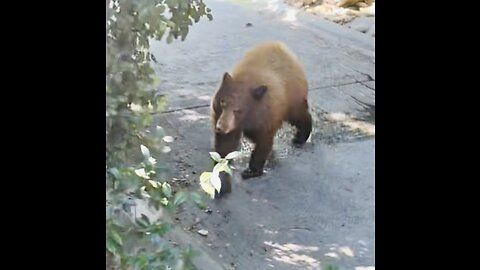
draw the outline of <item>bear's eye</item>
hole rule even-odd
[[[234,109],[233,112],[237,114],[242,112],[241,109]]]
[[[220,106],[223,108],[227,107],[226,106],[226,101],[225,100],[221,100],[220,102]]]

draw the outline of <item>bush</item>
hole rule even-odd
[[[166,135],[161,127],[151,128],[152,114],[163,110],[165,103],[162,95],[156,93],[155,88],[160,81],[149,63],[157,58],[150,52],[149,40],[165,38],[168,44],[175,39],[185,40],[191,26],[205,16],[212,20],[212,15],[202,0],[107,0],[107,53],[106,76],[106,169],[107,193],[106,224],[107,234],[106,241],[107,267],[115,269],[192,269],[190,260],[194,253],[190,248],[182,250],[174,247],[163,238],[172,225],[166,219],[158,222],[149,220],[144,214],[139,217],[132,214],[131,208],[140,200],[158,210],[165,210],[166,214],[174,212],[175,208],[187,199],[187,194],[180,192],[175,193],[164,177],[166,166],[152,156],[169,152],[168,143],[172,143],[172,138]],[[198,201],[198,196],[193,198]]]

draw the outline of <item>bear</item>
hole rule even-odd
[[[275,134],[285,121],[297,128],[292,142],[295,146],[299,147],[305,144],[312,130],[312,118],[309,111],[308,94],[308,84],[304,70],[297,57],[284,43],[277,41],[268,41],[256,45],[245,53],[241,61],[234,66],[231,74],[226,71],[212,99],[210,108],[212,123],[214,130],[214,148],[222,157],[238,149],[242,135],[253,142],[255,146],[251,154],[248,167],[241,174],[243,179],[261,176],[266,161],[271,153]]]

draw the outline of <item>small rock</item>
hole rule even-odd
[[[324,14],[331,14],[333,11],[333,7],[329,5],[320,5],[312,8],[311,10],[317,13]]]
[[[248,27],[252,27],[254,25],[252,23],[248,23],[244,26]]]
[[[365,14],[367,16],[375,16],[375,4],[374,2],[371,6],[364,8],[360,8],[360,13]]]
[[[202,229],[202,230],[197,231],[200,235],[205,236],[209,235],[208,234],[208,230],[206,230]]]
[[[208,214],[211,214],[212,212],[212,210],[208,208],[204,211],[204,212]]]
[[[221,254],[218,255],[219,258],[223,258],[223,255]]]
[[[192,171],[192,175],[193,173],[195,176],[196,172],[197,171]]]
[[[372,4],[373,2],[373,0],[340,0],[337,5],[337,6],[341,7],[345,7],[358,6],[359,3],[364,2],[360,5],[364,6],[363,5],[367,6]]]
[[[355,5],[360,8],[365,8],[369,6],[365,3],[363,2],[359,2]]]

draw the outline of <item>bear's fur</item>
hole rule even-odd
[[[215,131],[214,146],[215,150],[223,157],[229,153],[238,149],[239,144],[242,134],[255,144],[249,163],[249,168],[243,171],[241,176],[245,179],[262,175],[265,162],[271,151],[275,134],[285,120],[296,127],[297,131],[292,141],[297,146],[303,145],[310,135],[312,128],[312,119],[309,111],[308,98],[308,85],[304,71],[296,56],[281,42],[264,42],[247,51],[243,58],[233,69],[231,76],[227,71],[224,75],[221,83],[212,100],[211,107],[213,126]]]

